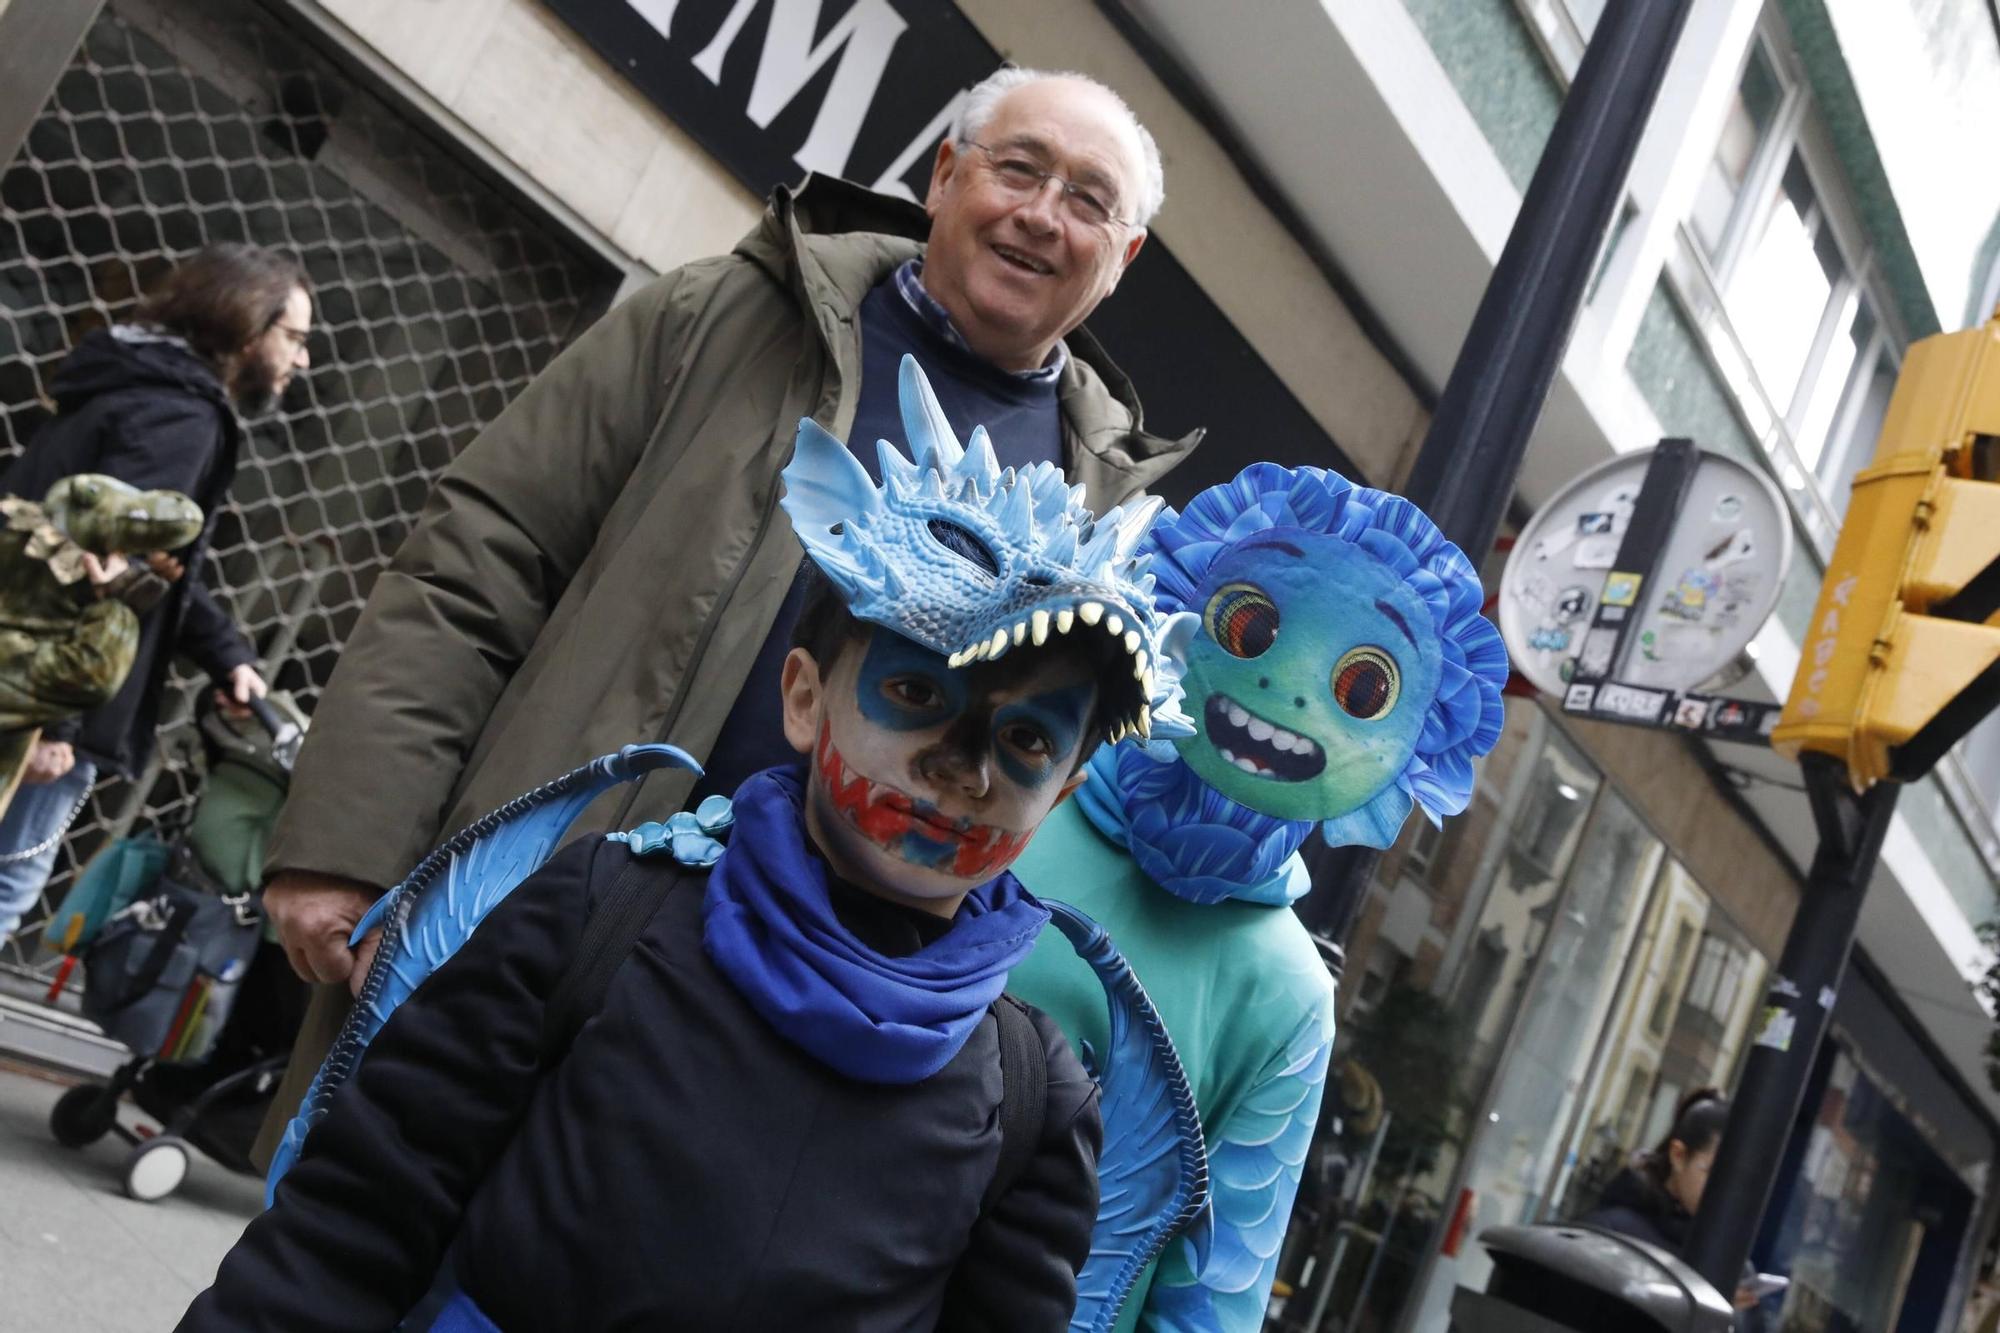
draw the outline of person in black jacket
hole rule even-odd
[[[846,502],[873,484],[841,444],[820,439],[815,459],[843,475],[811,472],[809,421],[786,477],[786,505],[818,566],[771,704],[802,763],[755,772],[737,790],[727,847],[704,876],[681,868],[647,831],[577,840],[511,892],[388,1019],[253,1223],[181,1323],[183,1332],[389,1330],[424,1296],[443,1266],[456,1288],[436,1327],[457,1330],[981,1330],[1058,1333],[1071,1318],[1096,1216],[1100,1123],[1095,1086],[1053,1022],[1024,1006],[1046,1068],[1046,1098],[1028,1138],[1007,1138],[1000,1037],[1006,972],[1030,950],[1049,912],[1005,870],[1041,821],[1082,783],[1088,754],[1176,705],[1129,549],[1144,523],[1100,528],[1055,472],[945,478],[939,451],[884,466],[884,493],[923,512],[891,526],[922,550],[885,567],[876,546],[824,550],[873,530]],[[588,1020],[550,1052],[551,1008],[593,912],[631,875],[656,907]],[[981,600],[961,616],[926,598],[954,573]],[[984,626],[975,651],[938,644],[967,623]],[[1011,1141],[1025,1165],[1002,1175],[1002,1144]],[[1071,558],[1113,583],[1062,573]],[[1000,536],[1031,512],[1039,531]]]
[[[1581,1219],[1582,1224],[1634,1237],[1678,1255],[1684,1248],[1695,1213],[1699,1208],[1729,1117],[1729,1104],[1718,1089],[1699,1088],[1683,1096],[1668,1134],[1653,1150],[1639,1154],[1609,1182],[1596,1208]],[[1737,1326],[1741,1333],[1755,1333],[1763,1327],[1753,1286],[1754,1270],[1746,1269],[1745,1280],[1732,1297],[1738,1311]]]
[[[313,310],[308,279],[294,259],[260,247],[224,243],[201,251],[178,264],[140,305],[135,322],[90,332],[58,367],[48,386],[58,411],[0,478],[0,492],[38,501],[61,478],[80,473],[105,473],[143,489],[177,490],[200,504],[208,520],[197,540],[181,551],[154,553],[148,563],[170,586],[168,594],[142,616],[139,651],[125,684],[111,700],[79,718],[47,728],[28,760],[23,785],[0,823],[0,940],[11,933],[49,875],[63,834],[101,771],[133,775],[151,755],[164,681],[174,653],[189,657],[213,679],[223,696],[237,706],[266,693],[251,646],[204,582],[203,567],[214,525],[236,470],[242,434],[237,412],[263,412],[309,362],[306,346]]]

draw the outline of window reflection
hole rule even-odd
[[[1683,1090],[1729,1080],[1762,984],[1765,964],[1620,797],[1535,705],[1510,698],[1503,740],[1485,762],[1470,809],[1439,832],[1415,820],[1384,860],[1350,937],[1340,1030],[1322,1122],[1281,1257],[1279,1295],[1266,1333],[1380,1333],[1441,1328],[1454,1283],[1483,1284],[1486,1257],[1474,1238],[1485,1226],[1568,1217],[1588,1204],[1635,1147],[1647,1145]]]
[[[1721,256],[1740,193],[1760,146],[1775,119],[1784,92],[1761,42],[1754,44],[1715,151],[1704,170],[1690,220],[1694,230],[1712,261]]]
[[[1846,271],[1801,157],[1794,150],[1758,240],[1734,266],[1724,296],[1729,318],[1773,406],[1784,412],[1792,399],[1837,286],[1845,283]]]

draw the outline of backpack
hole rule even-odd
[[[1175,1236],[1185,1233],[1196,1272],[1206,1263],[1212,1223],[1208,1205],[1207,1159],[1193,1093],[1156,1009],[1104,930],[1072,907],[1045,899],[1054,923],[1098,976],[1107,993],[1110,1039],[1097,1077],[1104,1128],[1099,1216],[1078,1282],[1079,1300],[1071,1330],[1109,1331],[1140,1273]],[[311,1130],[393,1009],[460,946],[489,911],[551,855],[574,818],[605,791],[666,766],[700,772],[700,766],[677,746],[629,745],[509,802],[439,846],[363,917],[352,938],[383,930],[376,956],[349,1016],[274,1155],[267,1180],[267,1205]],[[665,896],[636,860],[598,903],[549,1004],[542,1045],[545,1062],[563,1052],[600,1005],[611,979]],[[1010,1186],[1034,1155],[1045,1107],[1047,1069],[1039,1036],[1022,1003],[1004,994],[994,1005],[1002,1059],[1001,1158],[981,1206],[986,1208]],[[643,852],[667,851],[683,867],[704,868],[722,854],[718,838],[731,822],[726,799],[711,797],[699,810],[619,836]]]
[[[543,1068],[556,1064],[588,1021],[600,1010],[611,980],[659,908],[686,876],[684,867],[664,885],[658,884],[647,863],[636,858],[594,907],[575,952],[549,1001],[542,1043]],[[981,1201],[982,1214],[1010,1189],[1030,1162],[1037,1147],[1046,1106],[1047,1065],[1042,1043],[1024,1003],[1004,994],[989,1007],[998,1024],[1003,1093],[999,1107],[1000,1152],[997,1166]]]

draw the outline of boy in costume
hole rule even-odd
[[[498,901],[466,942],[402,1003],[318,1123],[275,1192],[182,1328],[389,1329],[430,1285],[449,1245],[457,1290],[437,1329],[1064,1329],[1096,1215],[1097,1090],[1050,1020],[1028,1013],[1047,1088],[1026,1159],[1004,1169],[1003,1080],[1006,976],[1050,916],[1005,870],[1043,818],[1077,787],[1096,743],[1174,724],[1177,686],[1158,661],[1158,617],[1134,552],[1151,510],[1094,520],[1052,465],[1001,472],[981,431],[962,450],[910,360],[900,384],[914,463],[883,441],[880,490],[842,444],[803,421],[783,503],[820,574],[780,682],[785,735],[808,764],[757,773],[738,790],[729,840],[702,883],[675,863],[701,860],[702,831],[687,823],[574,843]],[[640,901],[652,914],[620,955],[592,1015],[551,1047],[549,1028],[593,913]],[[377,973],[400,965],[398,925],[390,925]],[[659,879],[659,893],[631,897],[632,877]]]
[[[1125,1305],[1119,1329],[1258,1330],[1317,1114],[1334,1031],[1334,986],[1306,930],[1287,906],[1311,887],[1296,850],[1317,826],[1329,843],[1388,847],[1414,804],[1432,819],[1462,811],[1473,787],[1471,761],[1499,739],[1506,658],[1470,562],[1411,503],[1317,469],[1258,464],[1159,519],[1147,540],[1159,611],[1198,613],[1201,629],[1183,649],[1185,698],[1201,734],[1169,745],[1104,747],[1088,764],[1092,780],[1047,823],[1016,869],[1031,888],[1079,907],[1112,935],[1156,1004],[1194,1088],[1209,1153],[1216,1227],[1205,1262],[1172,1245]],[[1014,992],[1052,1015],[1088,1057],[1107,1037],[1098,988],[1059,939],[1046,936],[1009,982]]]

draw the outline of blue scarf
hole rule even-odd
[[[761,1016],[784,1037],[845,1076],[868,1083],[907,1084],[929,1078],[953,1059],[1004,986],[1009,970],[1028,954],[1050,913],[1007,872],[969,893],[948,932],[907,957],[887,958],[864,946],[837,920],[828,894],[829,867],[805,839],[803,777],[794,769],[773,767],[746,779],[733,801],[736,820],[729,847],[711,871],[704,901],[704,946],[710,959]]]
[[[1282,819],[1251,810],[1216,792],[1177,757],[1163,761],[1151,757],[1143,746],[1100,746],[1089,763],[1090,778],[1075,794],[1081,810],[1102,835],[1128,851],[1139,870],[1176,897],[1204,905],[1233,899],[1285,907],[1311,888],[1310,877],[1295,853],[1317,823]]]

